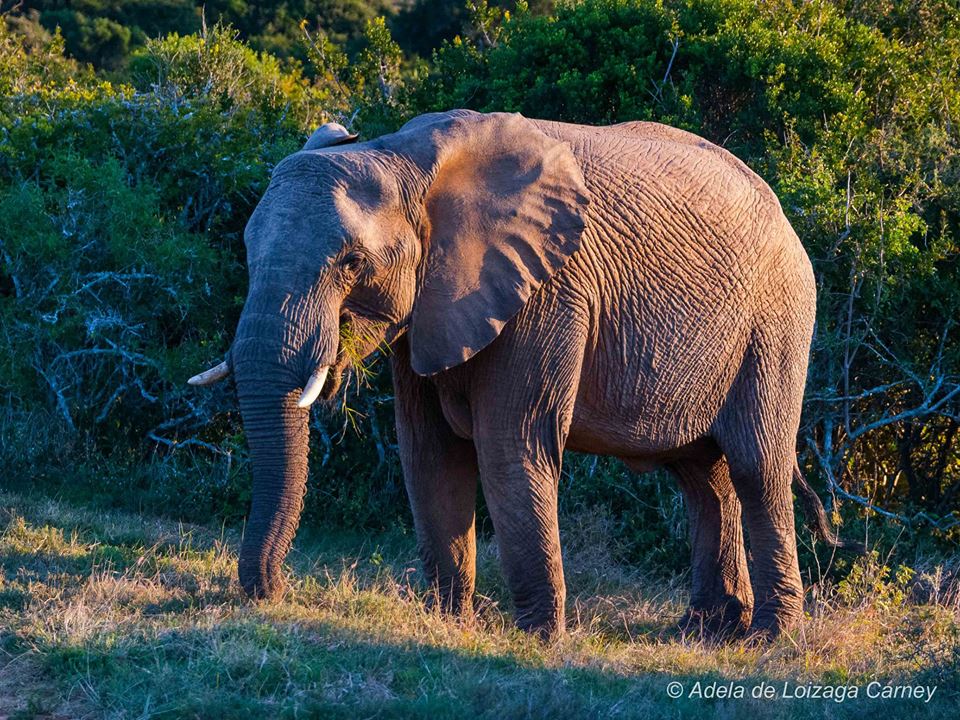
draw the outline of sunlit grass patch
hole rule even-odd
[[[685,604],[686,577],[654,581],[616,561],[603,547],[602,522],[568,521],[564,538],[569,582],[568,635],[547,646],[513,628],[493,543],[481,541],[478,615],[471,621],[454,620],[427,608],[415,564],[413,539],[407,535],[302,537],[290,558],[288,591],[280,603],[256,604],[245,599],[235,579],[236,532],[159,521],[136,515],[83,510],[62,503],[2,495],[3,524],[0,528],[0,668],[0,708],[73,717],[379,717],[675,717],[710,710],[733,717],[854,717],[884,709],[880,700],[842,703],[669,699],[663,691],[669,681],[778,682],[863,684],[877,678],[937,684],[940,692],[928,705],[903,701],[895,708],[920,718],[942,716],[960,695],[960,622],[952,576],[931,566],[921,598],[915,581],[879,568],[879,558],[868,557],[846,586],[822,586],[801,627],[769,645],[717,643],[680,636],[673,627]],[[11,677],[19,677],[20,693],[10,693]]]

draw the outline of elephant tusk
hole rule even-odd
[[[215,383],[227,377],[230,373],[229,365],[225,362],[222,362],[216,366],[199,374],[195,375],[188,380],[188,384],[195,386],[203,386]]]
[[[297,404],[301,408],[307,408],[311,406],[320,394],[327,377],[329,366],[323,366],[310,378],[305,387]]]

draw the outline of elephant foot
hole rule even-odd
[[[689,607],[679,621],[678,625],[682,635],[693,635],[712,640],[725,640],[741,636],[745,633],[751,622],[752,608],[736,597],[730,596],[708,606],[699,604]]]
[[[435,584],[424,600],[428,612],[438,611],[443,616],[462,618],[469,618],[474,616],[473,595],[472,591],[447,589],[443,590]]]
[[[766,642],[775,639],[782,633],[795,627],[799,622],[803,614],[801,606],[774,605],[770,604],[758,609],[754,612],[748,635],[752,639],[759,642]]]
[[[562,609],[558,612],[554,610],[548,613],[518,610],[515,617],[515,624],[517,628],[540,639],[545,642],[552,642],[561,636],[565,630],[565,619]]]

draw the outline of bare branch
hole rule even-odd
[[[57,399],[57,404],[60,411],[70,429],[75,431],[76,427],[70,412],[68,402],[58,381],[55,374],[47,374],[40,365],[35,364],[34,368],[45,380]]]

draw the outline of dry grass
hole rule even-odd
[[[678,636],[671,627],[683,610],[685,581],[653,582],[613,563],[602,522],[567,522],[565,545],[570,600],[568,637],[549,647],[512,630],[493,545],[483,544],[479,561],[483,606],[475,623],[456,623],[425,610],[414,570],[412,538],[400,534],[383,538],[339,537],[300,542],[291,557],[291,589],[282,603],[257,606],[245,601],[235,580],[235,533],[174,524],[140,516],[83,510],[54,501],[0,494],[0,717],[214,718],[277,717],[675,717],[708,713],[721,717],[854,717],[880,712],[918,717],[956,716],[960,694],[960,601],[955,568],[934,567],[916,576],[891,576],[874,557],[839,587],[822,587],[799,630],[767,646],[715,644]],[[860,696],[846,701],[668,698],[666,684],[677,680],[690,689],[698,681],[742,682],[749,688],[761,682],[858,685]],[[863,695],[869,681],[939,686],[931,702],[871,699]]]

